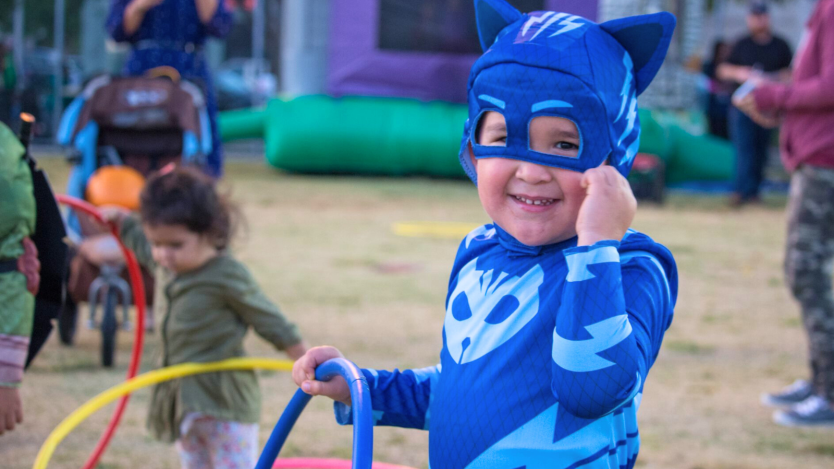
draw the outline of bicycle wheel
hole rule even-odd
[[[105,299],[102,312],[101,332],[102,340],[102,366],[111,368],[114,364],[114,359],[116,343],[116,338],[118,326],[116,316],[116,310],[119,305],[118,291],[114,288],[107,288]]]

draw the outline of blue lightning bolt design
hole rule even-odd
[[[564,27],[558,31],[550,35],[549,37],[553,37],[576,29],[584,26],[584,22],[574,22],[580,19],[580,17],[573,15],[563,20],[559,25]]]
[[[639,145],[640,141],[638,137],[628,147],[624,156],[621,164],[629,164],[633,160],[637,153],[639,149]]]
[[[567,13],[559,13],[552,16],[530,39],[531,41],[537,37],[540,33],[548,29],[552,24],[568,15]]]
[[[620,95],[622,99],[621,107],[615,122],[619,121],[623,114],[629,97],[629,93],[633,78],[632,72],[633,64],[629,54],[626,52],[623,58],[623,64],[626,70],[626,75]]]
[[[627,117],[628,124],[623,132],[619,138],[617,145],[620,145],[627,136],[634,130],[637,113],[637,101],[636,96],[633,96],[630,103],[629,110]]]
[[[529,29],[533,25],[542,23],[550,17],[556,14],[554,12],[550,11],[539,17],[531,17],[524,26],[522,32],[522,36],[526,36]],[[546,29],[545,27],[541,29]]]

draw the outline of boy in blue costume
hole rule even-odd
[[[664,60],[676,19],[666,12],[597,24],[573,15],[548,11],[522,14],[502,0],[475,0],[480,38],[486,53],[474,64],[469,81],[469,112],[460,152],[461,163],[477,186],[482,206],[494,222],[474,230],[462,241],[450,276],[440,364],[429,368],[399,371],[362,370],[370,386],[376,424],[429,429],[429,456],[431,468],[632,468],[640,446],[636,416],[648,372],[657,357],[664,333],[671,323],[677,292],[677,271],[670,251],[629,227],[637,206],[626,179],[640,141],[636,98],[648,85]],[[350,424],[350,395],[343,379],[322,383],[312,379],[316,365],[342,354],[331,346],[310,350],[294,367],[293,378],[307,393],[334,398],[337,421]]]

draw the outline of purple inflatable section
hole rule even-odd
[[[337,96],[352,95],[401,97],[458,102],[466,102],[466,84],[470,68],[479,54],[418,52],[379,48],[381,0],[332,0],[331,7],[327,90],[330,95]],[[599,0],[544,0],[545,9],[566,12],[596,20]]]

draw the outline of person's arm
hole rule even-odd
[[[621,258],[616,241],[602,241],[590,246],[581,246],[565,251],[569,272],[556,319],[556,325],[553,336],[553,364],[552,391],[566,411],[580,418],[596,419],[614,411],[634,398],[641,388],[659,350],[663,335],[670,321],[673,302],[666,272],[657,259],[649,252],[627,253]]]
[[[633,276],[626,277],[618,250],[621,240],[627,232],[636,211],[636,202],[627,180],[612,167],[607,165],[585,171],[580,183],[587,191],[576,220],[577,247],[564,251],[568,272],[553,332],[551,389],[565,410],[580,418],[595,419],[612,412],[635,396],[640,390],[660,342],[655,320],[673,300],[659,301],[672,295],[663,270],[656,267],[653,259]]]
[[[751,76],[752,68],[748,66],[741,65],[741,50],[743,47],[743,43],[736,43],[732,48],[730,54],[725,62],[718,65],[715,72],[717,79],[724,81],[731,81],[740,84],[745,82]]]
[[[197,10],[199,19],[203,24],[207,24],[212,18],[216,12],[218,8],[219,4],[219,0],[194,0]]]
[[[15,425],[23,422],[23,410],[18,387],[12,387],[0,384],[0,435],[15,428]]]
[[[23,413],[18,388],[22,381],[34,316],[34,295],[27,291],[27,277],[21,272],[0,273],[0,296],[4,301],[0,302],[0,434],[13,430],[16,424],[22,423]]]
[[[106,24],[106,28],[111,37],[118,42],[123,42],[131,40],[133,35],[137,32],[148,10],[160,4],[164,0],[111,0],[110,8]]]
[[[231,29],[233,21],[233,17],[220,0],[194,0],[200,22],[204,25],[207,34],[220,38],[225,37]]]
[[[112,220],[118,223],[120,236],[122,243],[134,253],[138,262],[147,268],[152,271],[156,268],[156,264],[153,259],[151,245],[145,235],[138,217],[134,215],[126,215],[117,220]]]
[[[289,321],[275,304],[263,293],[249,273],[241,266],[238,272],[228,275],[225,279],[228,283],[227,300],[232,308],[242,321],[252,327],[259,336],[271,343],[279,350],[284,351],[294,359],[300,358],[306,351],[307,347],[302,338],[296,325]]]
[[[752,67],[731,64],[729,63],[721,63],[716,70],[716,76],[719,80],[726,81],[731,81],[740,84],[748,80],[752,71]]]
[[[419,369],[410,369],[401,371],[396,368],[392,371],[368,369],[361,370],[367,381],[371,392],[371,401],[374,414],[374,424],[378,426],[392,426],[416,429],[428,429],[430,419],[429,408],[432,390],[440,376],[441,368],[439,364],[435,366]],[[352,424],[352,410],[350,406],[341,402],[334,402],[334,412],[338,423],[342,425]]]
[[[830,60],[834,55],[834,5],[830,5],[821,12],[824,16],[821,20],[822,27],[817,27],[816,33],[819,44],[819,52],[820,72],[817,76],[788,84],[774,83],[762,83],[753,91],[756,107],[762,112],[783,111],[807,111],[834,110],[834,60]]]
[[[428,429],[430,416],[429,411],[432,392],[440,376],[441,369],[440,365],[420,369],[387,371],[371,369],[361,370],[369,386],[375,425],[420,429]],[[293,379],[300,388],[310,395],[322,395],[334,399],[334,412],[338,423],[344,425],[352,424],[352,416],[351,401],[348,386],[340,376],[326,382],[314,381],[315,369],[322,363],[333,358],[345,358],[338,350],[332,347],[326,346],[312,348],[293,366]]]

